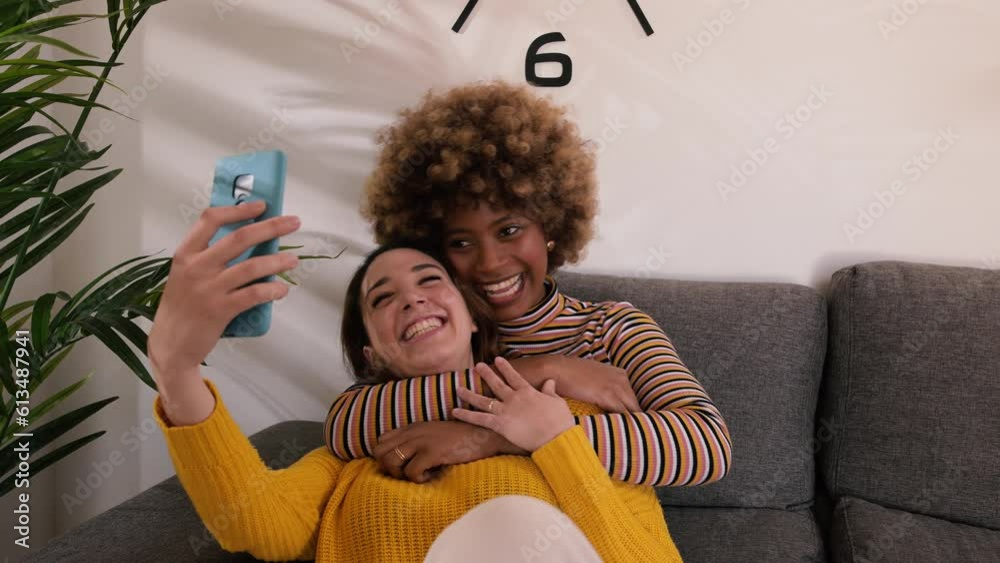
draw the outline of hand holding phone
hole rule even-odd
[[[215,207],[238,205],[261,200],[265,201],[267,206],[263,213],[258,216],[231,224],[222,225],[212,238],[209,244],[214,245],[241,228],[255,223],[267,221],[281,215],[287,162],[284,153],[278,150],[242,154],[220,158],[216,164],[210,206]],[[238,314],[227,326],[221,337],[246,337],[261,336],[269,330],[272,310],[271,301],[257,304]],[[279,247],[277,236],[245,249],[229,261],[227,266],[231,267],[251,259],[276,254]],[[275,276],[270,274],[248,282],[248,284],[274,282]]]
[[[263,204],[206,208],[175,252],[166,283],[147,342],[147,350],[158,384],[169,383],[161,378],[180,377],[195,370],[217,343],[226,326],[240,312],[285,296],[289,287],[281,280],[262,283],[248,283],[255,279],[294,268],[299,258],[290,252],[252,258],[227,268],[226,263],[258,244],[295,231],[300,227],[295,217],[277,217],[245,226],[240,239],[230,235],[209,248],[209,241],[223,225],[253,220],[264,212]]]

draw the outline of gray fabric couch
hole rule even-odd
[[[828,298],[803,285],[638,279],[564,273],[558,277],[565,293],[589,300],[623,299],[650,313],[660,323],[726,417],[735,445],[732,472],[718,483],[695,488],[663,488],[658,491],[671,532],[686,562],[885,561],[1000,563],[1000,271],[884,261],[843,268],[833,275]],[[255,561],[249,555],[224,553],[208,535],[175,476],[52,541],[28,561]],[[253,442],[271,467],[282,467],[322,443],[320,421],[283,422],[252,436]]]

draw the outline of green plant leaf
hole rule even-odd
[[[110,268],[94,279],[76,293],[68,303],[57,314],[53,321],[55,323],[62,323],[72,316],[78,304],[82,302],[91,290],[112,273],[127,265],[138,261],[148,259],[150,255],[143,255],[122,262]],[[140,264],[133,268],[139,268],[144,266],[144,264]]]
[[[78,324],[87,332],[95,336],[107,347],[111,350],[145,383],[153,390],[157,390],[156,384],[149,373],[135,354],[119,336],[101,320],[93,317],[86,317],[72,321]]]
[[[34,392],[48,377],[70,352],[75,347],[72,344],[62,349],[59,353],[46,361],[38,373],[29,383],[29,391]]]
[[[34,35],[40,34],[53,29],[57,29],[66,27],[80,23],[86,23],[95,19],[102,19],[108,17],[106,14],[73,14],[69,15],[54,16],[46,18],[39,18],[31,20],[4,30],[0,33],[0,37],[10,36],[16,33],[21,34],[27,31]],[[86,22],[81,22],[80,19],[89,18]]]
[[[35,125],[31,125],[19,129],[0,140],[0,154],[8,150],[12,147],[32,137],[46,134],[53,135],[50,129],[42,126]]]
[[[29,270],[46,256],[53,251],[67,238],[71,235],[82,222],[94,204],[90,204],[53,234],[30,250],[25,254],[23,262],[16,264],[17,270],[14,265],[0,272],[0,280],[5,280],[13,269],[15,278]]]
[[[51,315],[51,310],[56,298],[56,293],[47,293],[38,298],[32,312],[31,333],[33,346],[37,350],[45,350],[48,341],[49,333],[49,323]]]
[[[133,319],[140,316],[147,319],[151,322],[154,321],[156,311],[151,307],[144,305],[136,304],[127,306],[122,310],[128,313],[132,313],[126,316],[129,319]]]
[[[62,203],[62,207],[55,205],[48,206],[42,212],[42,221],[56,212],[70,213],[82,207],[96,191],[114,179],[122,171],[118,169],[93,178],[77,186],[58,195],[58,200]],[[0,241],[5,240],[30,225],[36,210],[32,207],[20,213],[16,216],[0,225]],[[0,264],[4,263],[0,259]]]
[[[39,191],[32,191],[28,192],[18,192],[10,193],[0,192],[0,203],[17,202],[22,202],[29,199],[36,198],[41,198],[43,199],[52,197],[56,197],[56,194],[51,194]]]
[[[46,468],[72,453],[83,446],[105,434],[104,430],[93,433],[62,446],[46,454],[39,459],[32,462],[32,473],[37,474]],[[17,474],[15,473],[0,482],[0,497],[13,490],[16,480]]]
[[[20,312],[33,306],[35,300],[27,300],[11,306],[7,307],[0,316],[4,322],[8,322],[15,315]]]
[[[21,57],[28,58],[37,58],[41,50],[41,45],[35,45],[34,47],[30,48],[27,52],[22,54]],[[3,54],[0,58],[6,60],[7,58],[6,54]],[[0,89],[2,90],[6,89],[6,87]],[[3,111],[7,111],[5,108]]]
[[[148,356],[147,346],[148,336],[141,328],[118,314],[112,315],[101,315],[100,318],[106,322],[129,341],[134,346],[140,350],[144,356]]]
[[[66,176],[78,170],[83,170],[86,163],[98,158],[110,148],[109,144],[108,146],[98,151],[91,151],[84,153],[73,153],[74,160],[65,160],[55,168],[47,169],[48,176],[45,183],[46,187],[49,181],[52,181],[52,174],[58,174],[57,182]],[[10,189],[12,181],[15,185],[29,177],[36,172],[25,172],[22,176],[14,175],[0,179],[0,190]],[[75,192],[75,188],[61,194],[64,200],[72,204],[72,197],[82,197],[86,195],[86,199],[80,199],[81,202],[89,198],[85,193],[87,188]],[[0,218],[19,207],[17,203],[0,203]],[[46,198],[39,204],[45,204],[47,209],[50,198]],[[0,229],[4,229],[5,224],[0,223]],[[44,217],[46,212],[43,208],[42,213]],[[26,220],[30,223],[31,217]]]
[[[77,140],[91,112],[97,107],[134,121],[132,117],[98,102],[101,89],[107,84],[121,92],[125,91],[107,79],[130,35],[150,7],[160,0],[108,0],[108,14],[46,15],[54,9],[79,0],[0,0],[0,219],[0,256],[2,296],[5,371],[11,374],[8,335],[29,321],[33,352],[27,357],[33,375],[27,386],[39,385],[68,355],[74,344],[74,332],[96,337],[154,390],[156,385],[129,345],[145,352],[148,336],[131,319],[138,316],[153,317],[169,270],[169,258],[124,265],[131,271],[117,275],[114,282],[88,284],[108,292],[80,293],[72,297],[64,292],[55,292],[5,308],[13,283],[73,234],[92,209],[92,194],[120,173],[96,162],[109,148],[93,151]],[[98,18],[108,18],[113,47],[111,56],[103,62],[52,32]],[[33,431],[32,451],[41,450],[118,397],[114,397],[63,415]],[[33,427],[83,385],[83,379],[45,399],[28,416],[28,426]],[[31,464],[35,474],[105,433],[99,431],[60,447]],[[95,183],[59,193],[54,189],[64,177],[78,170],[108,174]],[[0,476],[15,466],[14,444],[4,443],[4,437],[16,433],[8,418],[0,440]],[[83,109],[65,125],[46,107],[54,103]],[[60,91],[67,78],[85,79],[81,83],[91,85],[86,94]],[[39,58],[43,45],[72,54],[57,61]],[[14,474],[0,482],[0,496],[14,489]],[[67,325],[56,322],[60,317],[69,318],[78,313],[82,315]],[[13,407],[14,398],[8,403],[0,392],[0,406]],[[67,303],[54,311],[58,299]]]
[[[62,70],[71,75],[90,78],[108,85],[126,94],[128,93],[111,81],[83,68],[81,66],[69,64],[58,61],[51,61],[28,57],[23,57],[16,59],[10,59],[0,60],[0,65],[8,65],[12,67],[25,66],[32,70],[37,72],[31,74],[47,74],[60,75],[55,69]],[[0,73],[0,80],[8,76],[8,72]]]
[[[17,91],[19,92],[7,92],[0,94],[0,103],[19,100],[39,99],[83,107],[98,107],[122,116],[135,122],[136,120],[101,103],[82,99],[80,94],[58,94],[46,92],[27,91],[25,92]]]
[[[28,123],[33,116],[35,107],[30,104],[24,104],[27,106],[17,110],[11,111],[7,108],[0,107],[0,135],[5,135],[12,131],[21,127]],[[51,104],[51,102],[43,102],[46,104]]]
[[[19,42],[24,43],[39,43],[54,46],[79,56],[87,58],[95,58],[94,56],[79,49],[63,41],[51,37],[33,34],[11,34],[0,36],[0,44],[15,43]]]
[[[121,66],[125,63],[118,62],[102,61],[83,59],[60,59],[58,62],[69,64],[79,67],[111,68]]]
[[[71,135],[71,132],[67,129],[56,119],[50,113],[40,109],[55,102],[52,100],[41,100],[34,102],[30,102],[19,99],[4,99],[3,103],[7,105],[17,105],[29,110],[30,114],[29,119],[35,115],[41,115],[54,124],[67,135]],[[4,120],[9,116],[4,115],[0,120],[0,135],[7,125]],[[17,93],[7,93],[2,96],[7,97]]]
[[[12,333],[16,331],[21,329],[21,326],[30,319],[30,313],[28,313],[13,322],[9,324],[9,329]]]
[[[85,205],[87,200],[68,202],[64,199],[63,194],[50,194],[59,200],[59,204],[53,205],[42,212],[43,219],[35,226],[35,230],[31,232],[31,240],[36,240],[53,231],[66,222]],[[15,237],[9,233],[16,228],[18,232],[30,225],[30,218],[25,218],[24,224],[19,227],[5,224],[0,227],[0,242],[13,238],[0,249],[0,265],[6,264],[8,260],[16,256],[24,239],[28,234],[27,230]],[[98,188],[106,184],[109,180],[96,183]],[[34,206],[27,211],[35,212],[37,206]],[[39,192],[35,194],[43,196],[44,192]],[[118,175],[113,173],[112,177]],[[4,200],[0,196],[0,201]]]
[[[94,402],[60,416],[32,431],[31,444],[32,451],[38,451],[73,428],[81,422],[119,398],[116,396]],[[17,446],[16,440],[0,448],[0,468],[6,468],[16,461],[16,454],[14,450]]]
[[[13,379],[12,361],[14,358],[10,345],[12,332],[4,321],[0,319],[0,382],[11,396],[15,396],[15,385]]]
[[[38,422],[51,410],[77,390],[89,380],[96,370],[91,370],[85,377],[55,393],[31,408],[28,418],[29,422],[29,426]],[[15,426],[10,426],[4,436],[0,437],[0,443],[5,443],[15,431]]]
[[[137,6],[136,11],[145,11],[155,5],[163,2],[167,0],[140,0]]]
[[[10,69],[0,74],[0,93],[5,92],[27,78],[31,77],[44,76],[45,78],[36,81],[18,90],[23,92],[40,91],[45,91],[57,85],[74,74],[61,71],[53,71],[45,69],[37,69],[29,68],[27,69]]]
[[[64,318],[67,322],[80,318],[104,312],[108,312],[109,308],[120,307],[134,303],[122,303],[122,297],[130,297],[129,288],[136,288],[135,284],[142,282],[143,278],[148,278],[147,283],[139,286],[139,292],[146,293],[144,286],[150,283],[155,284],[169,272],[171,258],[156,258],[138,264],[125,271],[118,274],[97,288],[90,294],[78,301],[72,302],[72,308],[63,315],[63,310],[57,317],[57,321],[61,322]]]
[[[109,29],[110,35],[112,39],[112,47],[117,49],[120,39],[120,32],[118,27],[118,23],[120,10],[120,0],[107,0],[107,6]]]

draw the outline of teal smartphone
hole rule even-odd
[[[262,199],[266,201],[266,210],[260,215],[249,220],[223,225],[210,240],[209,247],[241,227],[281,215],[287,162],[284,154],[280,149],[222,157],[217,160],[210,203],[212,207],[237,205]],[[228,324],[223,333],[222,337],[252,337],[264,335],[270,328],[272,312],[272,301],[266,301],[240,313]],[[278,252],[280,242],[275,238],[251,247],[226,264],[230,267],[253,257],[270,255]],[[251,281],[247,286],[256,283],[270,282],[276,279],[275,274]]]

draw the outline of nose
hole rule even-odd
[[[420,291],[407,291],[402,296],[404,305],[402,309],[407,310],[416,305],[424,304],[428,303],[426,298]]]
[[[507,255],[499,245],[491,242],[480,245],[478,255],[477,253],[476,268],[480,274],[487,275],[498,272],[503,265]]]

